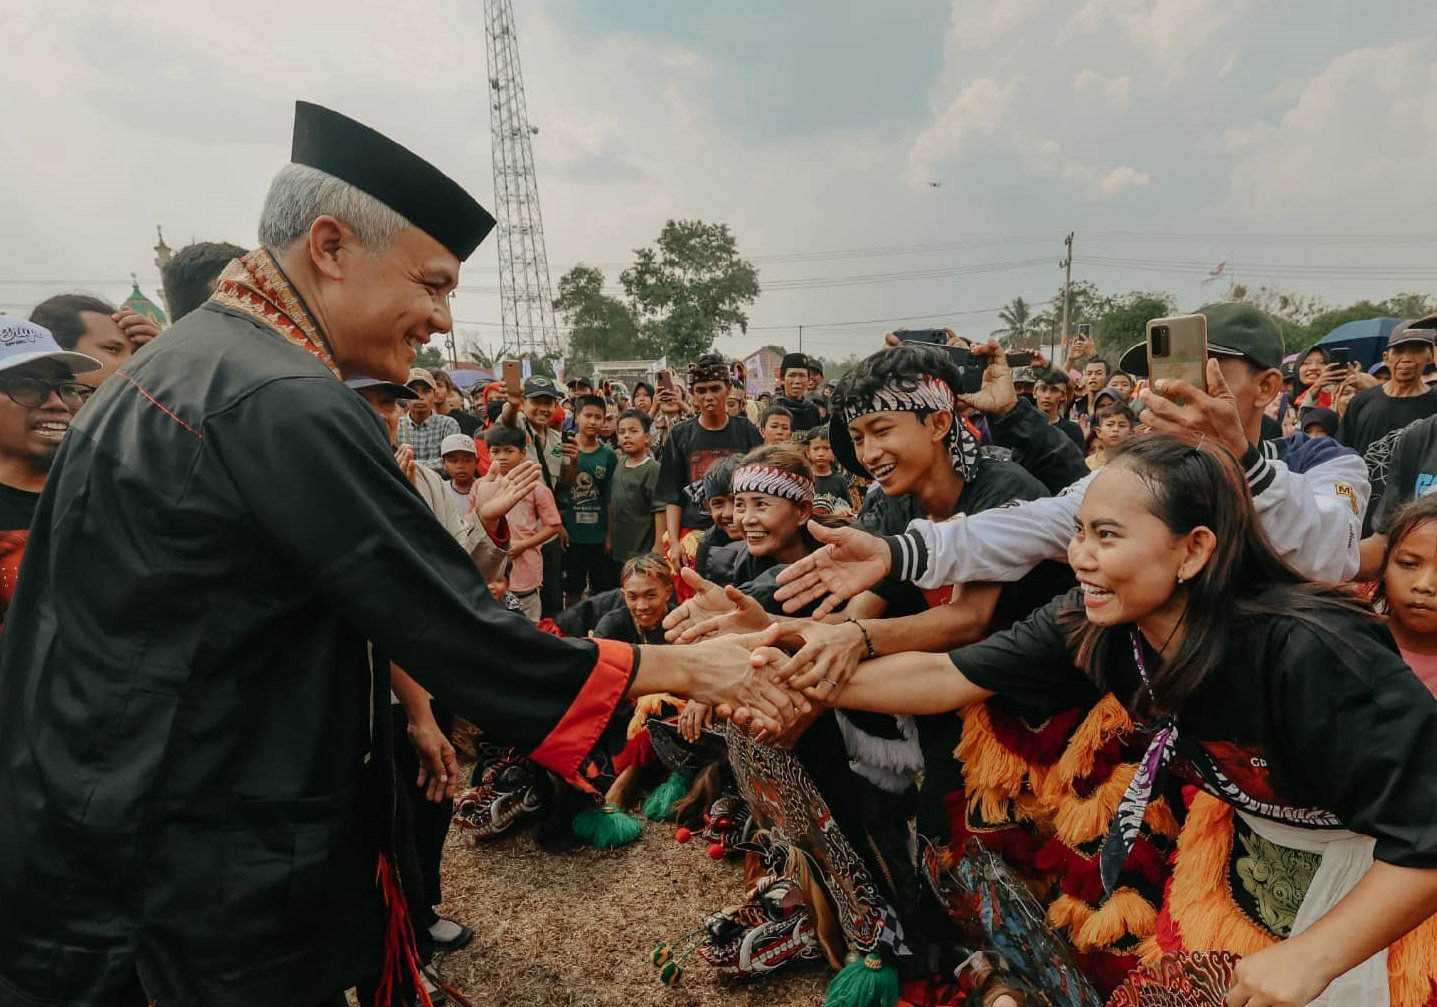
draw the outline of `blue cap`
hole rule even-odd
[[[28,321],[0,316],[0,370],[7,370],[39,360],[52,359],[67,365],[73,374],[85,373],[101,368],[101,362],[85,354],[61,348],[49,330]]]

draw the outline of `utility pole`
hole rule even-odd
[[[798,325],[798,352],[803,353],[803,325]]]
[[[1068,343],[1072,252],[1074,237],[1074,233],[1070,232],[1065,239],[1065,259],[1059,264],[1065,271],[1065,276],[1062,295],[1061,342],[1065,349]]]

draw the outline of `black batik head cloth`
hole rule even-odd
[[[797,503],[812,503],[816,493],[815,484],[800,474],[775,466],[755,464],[742,466],[735,471],[732,484],[732,493],[753,492],[762,493],[787,499]]]
[[[687,372],[690,389],[700,383],[706,382],[721,381],[727,386],[730,382],[728,363],[720,357],[705,355],[689,364]]]
[[[974,435],[959,413],[949,384],[943,379],[930,374],[923,374],[914,379],[893,378],[882,385],[873,396],[865,401],[846,400],[841,411],[835,412],[835,420],[830,426],[832,447],[841,464],[853,471],[871,475],[859,461],[847,429],[849,423],[862,416],[886,411],[913,412],[922,415],[942,411],[950,412],[954,420],[947,438],[947,444],[954,471],[968,481],[976,473],[979,446]]]

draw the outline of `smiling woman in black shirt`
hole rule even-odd
[[[948,654],[902,654],[865,662],[834,701],[837,706],[902,714],[938,714],[998,694],[1057,710],[1111,691],[1151,735],[1151,747],[1119,807],[1102,855],[1105,882],[1122,865],[1147,803],[1169,770],[1202,790],[1186,823],[1165,915],[1186,950],[1217,949],[1245,934],[1229,1006],[1313,1003],[1387,1003],[1388,948],[1437,911],[1437,701],[1403,663],[1386,629],[1363,606],[1338,589],[1307,583],[1277,558],[1258,528],[1247,487],[1233,459],[1214,446],[1151,435],[1133,440],[1090,486],[1078,515],[1068,557],[1082,585],[1003,633]],[[1300,893],[1288,912],[1271,912],[1271,896],[1243,882],[1256,907],[1242,929],[1213,927],[1200,890],[1228,892],[1233,858],[1258,848],[1287,865]],[[1248,845],[1215,859],[1182,855],[1195,821],[1210,824],[1224,813]],[[1394,949],[1391,968],[1436,972],[1432,956],[1414,962]],[[1224,876],[1191,876],[1216,861]]]

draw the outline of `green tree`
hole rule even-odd
[[[433,344],[421,347],[414,366],[424,368],[432,371],[446,368],[448,363],[439,347]]]
[[[1387,305],[1383,304],[1375,304],[1367,300],[1362,300],[1352,305],[1327,311],[1315,316],[1307,327],[1307,346],[1317,342],[1339,326],[1348,322],[1384,317],[1388,315]]]
[[[603,293],[604,277],[601,269],[581,263],[573,267],[560,278],[553,306],[570,330],[569,359],[577,363],[589,363],[594,361],[631,359],[637,355],[639,328],[633,313],[623,302]]]
[[[1411,319],[1424,317],[1432,313],[1437,306],[1431,295],[1409,292],[1404,292],[1389,298],[1381,304],[1390,316],[1405,319]]]
[[[1134,292],[1111,300],[1111,308],[1101,316],[1095,327],[1099,352],[1116,366],[1116,361],[1129,347],[1145,341],[1147,323],[1153,319],[1171,315],[1176,310],[1173,298],[1168,293]]]
[[[1001,309],[998,316],[1005,327],[1007,336],[1012,347],[1031,348],[1029,338],[1030,333],[1029,324],[1032,319],[1032,311],[1030,305],[1020,296],[1015,298]]]
[[[652,355],[667,355],[671,362],[690,360],[709,349],[716,338],[736,328],[746,332],[747,318],[743,308],[755,301],[760,291],[757,269],[738,255],[736,242],[726,224],[711,224],[696,220],[667,221],[654,247],[637,250],[635,264],[619,276],[631,308],[640,321],[640,346]]]

